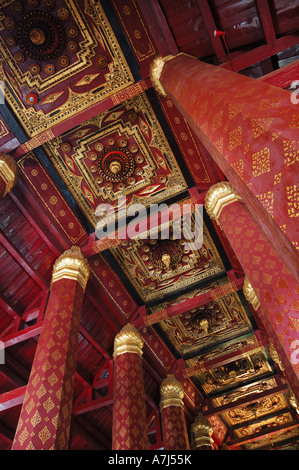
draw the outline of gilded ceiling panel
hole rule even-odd
[[[103,113],[85,122],[79,127],[61,136],[54,139],[45,145],[47,153],[89,221],[95,226],[99,219],[95,216],[96,207],[102,203],[111,204],[118,211],[118,198],[125,197],[127,206],[133,203],[141,203],[146,207],[179,194],[187,189],[187,185],[178,164],[145,92],[110,110]]]
[[[165,227],[160,225],[157,239],[153,238],[148,231],[143,238],[138,238],[131,240],[125,240],[116,247],[111,248],[111,252],[144,302],[150,301],[161,298],[165,295],[193,285],[203,280],[207,280],[211,277],[225,272],[223,261],[204,222],[203,225],[203,243],[201,247],[187,247],[188,240],[182,231],[182,238],[174,238],[172,234],[172,226],[170,222],[170,237],[166,239],[160,236]]]
[[[197,356],[196,360],[200,361],[210,359],[217,357],[217,353],[222,355],[229,352],[234,347],[230,346],[222,347],[217,351],[217,344],[248,333],[252,330],[247,315],[236,291],[200,306],[189,310],[177,316],[161,321],[159,324],[162,329],[171,343],[180,355],[191,354],[198,353],[202,349],[209,347],[215,347],[214,351],[202,356]],[[236,349],[240,347],[240,342],[237,343]],[[215,287],[219,285],[219,281],[215,283]]]
[[[9,0],[5,0],[1,2],[0,19],[0,79],[5,82],[6,98],[27,133],[31,137],[54,126],[123,89],[134,82],[132,75],[100,2],[93,2],[89,0],[67,0],[63,1],[49,0],[45,1],[33,0],[21,2]]]
[[[220,396],[212,399],[212,402],[215,407],[220,406],[226,405],[235,401],[243,398],[248,397],[253,394],[257,394],[271,389],[277,386],[276,380],[274,378],[270,378],[258,382],[246,385],[240,387],[236,390]]]
[[[195,376],[204,391],[208,395],[222,393],[234,387],[240,386],[246,382],[249,381],[257,380],[265,374],[272,372],[271,366],[268,362],[265,352],[262,348],[256,348],[258,349],[242,355],[242,357],[236,360],[219,367],[214,368],[210,370],[199,373]],[[188,365],[192,367],[195,363],[197,359],[193,359],[186,361]]]

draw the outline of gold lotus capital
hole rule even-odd
[[[115,337],[114,342],[114,351],[113,356],[115,357],[121,354],[128,353],[132,353],[137,354],[141,357],[143,353],[142,351],[143,345],[143,340],[140,334],[136,328],[129,323],[125,325]]]
[[[166,94],[164,89],[162,85],[161,84],[160,80],[165,63],[170,60],[174,58],[175,57],[171,55],[167,55],[169,56],[163,57],[159,56],[155,58],[150,67],[150,78],[154,88],[158,94],[162,95],[162,96],[166,97]]]
[[[0,174],[1,178],[5,181],[6,185],[6,187],[4,193],[2,197],[5,197],[15,185],[17,181],[18,173],[17,169],[17,165],[14,158],[9,155],[4,154],[0,152]]]
[[[193,424],[191,426],[192,439],[194,448],[198,447],[205,446],[213,447],[213,441],[212,437],[213,431],[211,425],[206,417],[204,417],[202,413],[198,413],[195,419]]]
[[[243,287],[243,292],[246,299],[253,307],[257,311],[260,306],[260,302],[258,297],[250,281],[246,275],[245,277]]]
[[[226,206],[236,201],[241,201],[241,198],[236,192],[232,186],[229,182],[219,182],[210,187],[206,195],[204,204],[207,212],[210,217],[218,222],[222,209]]]
[[[82,254],[80,247],[73,246],[68,250],[67,250],[58,258],[54,264],[53,268],[52,277],[52,283],[53,283],[61,279],[70,279],[78,281],[84,291],[89,277],[90,272],[90,268],[88,262]]]
[[[184,389],[181,383],[177,380],[173,374],[168,374],[166,378],[162,382],[160,386],[160,396],[161,394],[160,409],[162,409],[171,406],[183,406]]]

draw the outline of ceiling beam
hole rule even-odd
[[[15,345],[26,340],[34,337],[39,335],[41,331],[42,326],[42,322],[40,322],[34,325],[1,338],[0,349],[6,348],[5,349],[13,345]]]
[[[212,369],[220,367],[232,362],[243,358],[245,354],[246,354],[262,347],[267,347],[269,343],[268,339],[261,339],[256,337],[257,341],[244,347],[239,347],[238,349],[226,354],[224,354],[217,358],[205,361],[200,361],[195,365],[191,367],[187,367],[182,364],[179,368],[176,374],[177,377],[184,377],[185,378],[194,376],[201,373],[206,372]]]
[[[238,72],[245,69],[274,55],[298,44],[299,40],[298,35],[288,35],[282,37],[278,39],[272,44],[266,44],[251,50],[251,51],[243,53],[231,53],[231,60],[227,60],[222,64],[219,67],[225,68],[233,71]]]
[[[102,346],[98,341],[94,339],[92,335],[80,324],[79,329],[79,330],[82,335],[106,360],[111,360],[111,356]]]
[[[208,0],[197,0],[198,6],[200,10],[202,18],[207,30],[208,34],[216,55],[218,59],[220,59],[226,56],[226,52],[220,37],[216,38],[214,33],[217,28],[215,22]]]
[[[115,212],[113,212],[110,217],[108,215],[106,220],[102,227],[107,227],[106,223],[110,223],[109,234],[101,239],[97,238],[97,232],[90,234],[86,244],[81,247],[82,254],[88,258],[107,249],[117,246],[124,240],[130,239],[127,229],[127,223],[118,231],[116,227]],[[139,228],[138,229],[139,236],[145,235],[148,230],[155,230],[159,228],[161,224],[161,220],[169,221],[171,222],[177,215],[177,214],[169,210],[172,206],[180,207],[184,205],[190,205],[192,210],[194,210],[196,205],[203,205],[206,193],[199,193],[197,187],[189,188],[189,193],[190,197],[180,202],[178,202],[161,210],[157,206],[157,217],[152,213],[142,220],[138,221]],[[122,214],[122,218],[127,222],[127,213],[126,211]],[[118,212],[121,213],[122,209],[121,207]],[[182,214],[180,211],[178,215]]]
[[[124,89],[99,102],[76,114],[70,118],[66,119],[61,123],[53,126],[50,130],[46,130],[36,135],[23,144],[19,146],[14,155],[14,157],[18,158],[33,150],[41,145],[41,141],[43,144],[67,132],[86,121],[100,114],[129,99],[152,87],[152,83],[148,78],[128,86]]]
[[[169,55],[175,55],[179,53],[179,50],[177,46],[170,28],[167,22],[158,0],[145,1],[143,0],[137,0],[137,4],[138,8],[146,19],[146,24],[149,28],[152,34],[155,44],[158,49],[161,56],[163,57]]]
[[[21,318],[22,314],[17,307],[12,305],[9,301],[9,300],[4,298],[3,294],[0,294],[0,306],[5,312],[11,316],[13,320],[17,321]]]
[[[87,400],[87,402],[80,405],[78,405],[74,407],[72,412],[74,416],[76,416],[93,411],[98,410],[101,408],[109,406],[113,404],[113,396],[114,395],[110,394],[107,396],[105,396],[97,398],[92,400],[92,399]]]
[[[41,217],[37,217],[35,212],[35,218],[31,212],[33,210],[31,205],[28,206],[28,203],[26,198],[22,196],[18,187],[16,187],[7,195],[14,203],[18,208],[32,227],[57,258],[60,256],[61,252],[54,240],[50,239],[49,233],[40,218]]]

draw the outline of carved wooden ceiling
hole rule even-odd
[[[279,60],[292,62],[297,52],[299,2],[273,1],[165,0],[146,2],[142,0],[26,0],[22,1],[2,0],[0,14],[0,79],[5,82],[6,104],[0,106],[0,151],[15,156],[20,176],[17,185],[0,203],[0,339],[5,345],[5,364],[0,366],[0,450],[10,450],[41,327],[54,261],[68,247],[78,244],[89,261],[91,273],[84,300],[80,330],[70,450],[110,449],[112,423],[111,370],[114,335],[129,321],[139,328],[144,340],[144,378],[151,448],[158,446],[154,411],[159,408],[159,385],[168,372],[175,373],[184,385],[186,421],[189,427],[200,409],[212,424],[215,446],[247,450],[258,449],[299,448],[298,420],[287,383],[263,326],[243,295],[244,273],[224,235],[204,212],[204,237],[202,249],[189,251],[176,241],[126,240],[117,244],[96,244],[96,208],[101,202],[116,205],[118,197],[126,196],[129,203],[178,203],[189,198],[203,203],[205,193],[212,184],[225,179],[202,144],[170,100],[156,95],[149,79],[149,67],[155,56],[185,52],[212,63],[225,66],[257,78],[279,67]],[[177,263],[170,271],[156,263],[157,257],[166,247]],[[214,37],[215,29],[226,31],[227,49],[224,42]],[[122,171],[114,172],[111,165],[117,161]]]

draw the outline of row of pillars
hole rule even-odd
[[[68,448],[73,399],[74,384],[80,320],[83,298],[90,271],[89,265],[78,247],[73,247],[60,256],[54,265],[50,292],[40,336],[12,448],[20,450],[63,450]],[[112,449],[117,450],[148,449],[148,436],[146,406],[143,376],[142,356],[143,340],[137,329],[128,323],[116,336],[114,344],[113,414]],[[214,185],[206,194],[205,207],[211,218],[215,218],[227,235],[241,262],[246,262],[246,271],[254,277],[256,270],[252,258],[255,254],[248,251],[247,240],[255,240],[269,260],[275,261],[278,272],[292,290],[292,280],[282,269],[280,261],[267,245],[267,241],[258,230],[237,193],[233,189],[228,182]],[[188,450],[190,447],[183,406],[183,387],[174,376],[167,376],[160,386],[161,401],[160,406],[163,441],[163,447],[167,450]],[[294,367],[295,363],[282,345],[286,337],[281,335],[277,327],[276,319],[277,311],[283,316],[283,309],[268,308],[268,301],[262,281],[259,285],[260,294],[258,297],[247,276],[244,285],[244,295],[256,311],[270,338],[282,364],[286,378],[293,389],[294,397],[298,400],[298,378]],[[191,427],[192,449],[212,448],[209,422],[199,415]],[[237,228],[240,222],[245,229],[241,240]],[[265,272],[257,271],[262,277]]]

